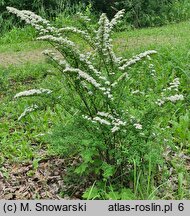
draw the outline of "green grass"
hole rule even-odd
[[[1,58],[0,61],[0,102],[1,106],[0,113],[0,165],[8,160],[10,163],[28,161],[42,157],[39,153],[43,150],[47,152],[53,151],[47,140],[45,142],[42,134],[48,134],[53,126],[69,120],[64,110],[64,97],[66,97],[62,84],[62,76],[53,76],[58,73],[56,69],[47,62],[34,62],[30,59],[23,64],[17,64],[17,66],[12,66],[7,63],[6,67],[1,65]],[[167,167],[164,176],[157,177],[164,186],[160,187],[168,190],[168,194],[165,193],[157,194],[158,188],[154,187],[154,182],[151,176],[152,172],[151,162],[150,162],[147,176],[143,170],[134,169],[134,182],[135,194],[137,198],[148,199],[158,198],[185,199],[190,198],[188,192],[189,187],[187,183],[190,179],[190,175],[187,170],[188,165],[186,161],[181,159],[179,155],[190,155],[190,56],[190,22],[185,22],[156,28],[152,28],[116,33],[113,35],[115,40],[114,44],[116,52],[121,56],[130,57],[148,49],[154,49],[158,51],[158,55],[154,57],[153,61],[159,78],[165,83],[173,78],[177,76],[181,79],[181,85],[180,90],[185,96],[184,102],[176,106],[176,111],[171,121],[167,116],[162,116],[157,125],[171,125],[171,132],[173,138],[171,142],[176,152],[176,156],[169,158],[165,165],[173,167],[178,183],[178,188],[174,191],[170,188],[164,188],[165,184],[161,180],[163,178],[167,179],[169,175]],[[24,29],[15,29],[0,38],[0,56],[7,55],[11,56],[18,52],[27,52],[45,48],[50,45],[44,43],[35,41],[35,32],[30,28]],[[18,92],[33,88],[47,88],[54,89],[55,92],[49,97],[42,96],[30,98],[14,99],[14,95]],[[18,121],[18,118],[24,110],[24,109],[33,104],[37,104],[40,108]]]
[[[50,70],[56,70],[50,66],[52,65],[44,64],[32,64],[28,63],[30,64],[21,65],[17,67],[0,68],[1,77],[0,82],[1,83],[0,88],[1,108],[0,113],[0,127],[1,131],[0,136],[0,147],[1,151],[0,155],[2,160],[8,159],[13,162],[18,162],[30,160],[36,156],[36,151],[40,150],[43,144],[40,140],[41,136],[40,134],[47,133],[50,127],[56,120],[60,120],[59,114],[55,115],[59,110],[61,106],[60,103],[60,99],[57,99],[57,93],[50,98],[35,98],[24,98],[20,100],[14,99],[14,95],[19,92],[27,89],[38,88],[42,87],[45,88],[54,87],[51,83],[55,83],[55,79]],[[19,121],[17,120],[26,107],[30,106],[34,103],[37,103],[39,106],[39,110],[32,113],[23,119]],[[56,83],[56,87],[60,92],[60,84]]]
[[[149,49],[155,49],[161,52],[170,49],[170,54],[175,53],[176,49],[179,52],[184,54],[185,49],[188,53],[190,46],[190,36],[189,38],[190,30],[190,23],[188,22],[181,22],[183,23],[174,24],[158,28],[150,28],[137,30],[126,32],[116,33],[114,36],[116,43],[116,51],[118,46],[119,50],[117,51],[119,52],[123,55],[127,55],[129,54],[138,52]],[[186,54],[184,57],[187,56]]]
[[[35,30],[31,27],[27,27],[22,29],[14,28],[9,32],[8,32],[0,37],[0,53],[13,53],[21,51],[30,51],[36,49],[45,48],[47,45],[47,43],[45,43],[39,42],[35,40],[36,36]]]

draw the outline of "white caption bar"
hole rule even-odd
[[[75,200],[67,201],[69,200],[49,201],[14,201],[10,201],[0,200],[0,216],[8,215],[29,216],[33,216],[44,215],[48,216],[52,215],[61,216],[91,216],[95,215],[102,216],[127,216],[150,216],[160,216],[164,215],[171,216],[183,216],[190,215],[190,201],[156,201],[81,201]]]

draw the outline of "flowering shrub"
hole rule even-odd
[[[173,103],[184,99],[183,95],[177,94],[180,81],[177,77],[164,89],[160,86],[154,66],[152,63],[151,55],[158,53],[154,50],[149,50],[127,59],[117,56],[114,51],[111,38],[114,28],[120,21],[124,14],[124,10],[119,11],[111,21],[107,18],[106,14],[102,14],[98,23],[98,29],[94,30],[88,27],[89,19],[82,17],[85,29],[79,29],[72,27],[68,27],[56,28],[48,21],[29,11],[23,10],[21,11],[14,8],[8,7],[8,11],[15,14],[27,23],[31,25],[38,31],[39,35],[38,40],[47,41],[52,45],[53,49],[44,51],[44,54],[50,58],[55,66],[60,70],[64,77],[64,81],[63,85],[66,93],[72,100],[68,101],[70,108],[68,112],[73,109],[77,112],[72,122],[64,129],[62,142],[64,153],[70,150],[77,151],[83,162],[77,167],[76,172],[80,174],[87,173],[91,173],[106,180],[111,180],[111,177],[119,178],[123,179],[123,176],[130,171],[131,165],[135,159],[137,164],[139,164],[146,161],[151,154],[155,165],[164,145],[159,145],[164,141],[163,131],[161,135],[160,125],[156,125],[160,115],[163,115],[162,106],[166,103]],[[54,90],[44,89],[33,89],[16,94],[15,98],[23,96],[39,95],[45,93],[46,95],[50,94]],[[73,34],[85,41],[85,49],[82,49],[78,43],[71,40]],[[25,114],[38,108],[36,104],[34,107],[27,108],[19,119],[23,118]]]

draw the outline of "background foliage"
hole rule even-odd
[[[156,26],[165,24],[169,22],[174,22],[183,20],[189,18],[190,13],[189,15],[190,2],[187,0],[110,0],[102,0],[104,1],[98,0],[92,0],[92,3],[96,11],[106,12],[111,18],[115,12],[116,11],[125,8],[127,13],[126,16],[126,20],[128,24],[130,24],[135,27],[139,27]]]
[[[97,14],[104,12],[111,18],[117,11],[124,8],[126,12],[125,20],[123,24],[122,29],[127,26],[136,27],[134,28],[153,26],[158,26],[169,23],[174,22],[178,22],[190,18],[190,4],[189,0],[71,0],[32,0],[34,1],[26,0],[0,0],[0,33],[8,29],[12,28],[13,25],[21,25],[21,23],[11,17],[6,11],[6,6],[10,6],[15,7],[19,9],[27,9],[33,11],[42,16],[47,18],[54,18],[62,13],[66,17],[69,15],[74,15],[80,11],[85,11],[85,7],[91,5],[92,15]],[[68,20],[72,19],[70,16]]]
[[[0,32],[12,28],[10,27],[17,25],[15,26],[21,25],[21,24],[18,19],[16,19],[9,15],[6,10],[6,7],[9,6],[15,7],[19,9],[31,10],[44,17],[53,18],[57,15],[68,10],[73,12],[74,13],[72,5],[74,5],[78,2],[75,0],[72,1],[68,0],[47,0],[49,1],[41,0],[32,0],[34,1],[26,0],[0,0]],[[4,22],[6,19],[6,23]]]

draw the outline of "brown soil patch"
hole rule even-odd
[[[26,52],[6,53],[0,53],[0,65],[4,67],[7,67],[11,65],[16,65],[23,64],[29,62],[37,62],[35,63],[39,62],[44,61],[45,58],[42,52],[45,49],[39,49],[35,50]]]

